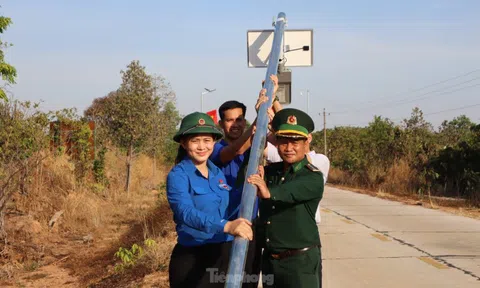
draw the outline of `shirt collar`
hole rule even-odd
[[[187,173],[188,172],[193,173],[197,171],[197,169],[192,160],[187,156],[182,161],[184,167]],[[212,172],[214,176],[217,176],[220,170],[209,158],[207,161],[207,165],[209,172]]]
[[[295,173],[302,169],[307,163],[308,162],[307,157],[305,157],[300,161],[298,162],[293,164],[293,165],[289,168],[293,170],[293,173]]]

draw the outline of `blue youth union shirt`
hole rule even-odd
[[[209,173],[208,179],[201,174],[190,159],[186,158],[174,167],[169,173],[167,177],[167,198],[174,215],[174,219],[178,236],[178,243],[185,246],[196,246],[211,243],[217,243],[234,240],[233,236],[223,232],[226,223],[227,209],[229,202],[229,195],[231,188],[227,183],[224,175],[221,170],[208,160],[207,165]]]
[[[238,214],[243,188],[243,184],[239,187],[236,186],[237,177],[243,163],[247,158],[249,154],[250,148],[244,154],[235,156],[232,160],[227,163],[222,163],[220,159],[220,152],[229,144],[223,139],[215,144],[213,153],[211,154],[210,158],[214,164],[220,168],[226,177],[227,183],[232,189],[230,196],[230,201],[228,209],[228,213],[230,220],[238,218]],[[256,218],[256,211],[258,211],[258,204],[256,200],[254,210],[254,214],[253,218]]]
[[[245,159],[245,154],[234,156],[236,157],[227,163],[222,163],[220,160],[220,152],[229,144],[223,139],[215,143],[213,151],[210,157],[213,163],[221,169],[225,176],[229,186],[234,187],[236,182],[238,173],[242,164]]]

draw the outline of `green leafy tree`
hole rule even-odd
[[[360,139],[365,132],[365,128],[355,127],[336,127],[332,129],[327,129],[327,138],[328,156],[332,164],[332,166],[337,167],[343,170],[352,172],[358,170],[360,166],[361,156],[361,143]],[[324,151],[323,131],[313,133],[312,148],[316,151]]]
[[[126,181],[125,190],[128,192],[130,188],[131,169],[135,155],[145,149],[148,140],[151,135],[156,113],[159,106],[159,98],[156,92],[156,87],[153,77],[147,74],[144,67],[140,65],[139,61],[132,61],[128,66],[126,71],[121,71],[122,77],[122,82],[121,86],[117,91],[112,103],[111,112],[112,117],[109,129],[111,138],[114,144],[122,149],[126,150]]]
[[[373,121],[369,125],[366,130],[366,136],[365,140],[367,150],[365,151],[368,156],[368,160],[376,160],[380,162],[384,162],[381,164],[386,167],[392,164],[394,160],[395,153],[393,145],[392,146],[395,136],[395,127],[393,123],[388,118],[384,119],[380,116],[375,116]]]
[[[105,145],[109,142],[126,152],[126,180],[125,189],[128,193],[130,189],[131,170],[135,157],[138,153],[148,151],[150,140],[157,130],[155,127],[155,121],[158,114],[161,103],[158,92],[159,88],[156,78],[148,74],[143,66],[140,65],[139,61],[132,61],[127,67],[126,71],[121,71],[122,79],[122,83],[119,89],[103,98],[97,99],[94,102],[85,112],[87,118],[95,120],[97,123],[99,139]]]
[[[460,142],[465,141],[471,134],[471,128],[475,125],[469,118],[464,115],[455,118],[450,121],[444,120],[439,128],[439,138],[442,144],[446,146],[454,146]]]
[[[364,129],[358,140],[360,144],[358,153],[359,157],[359,169],[356,173],[365,184],[372,188],[382,183],[384,180],[388,170],[395,160],[395,157],[393,141],[395,136],[394,132],[395,128],[393,123],[388,118],[384,119],[380,116],[374,116],[373,121],[369,123],[369,126]]]
[[[433,139],[433,129],[432,125],[425,120],[422,111],[416,106],[412,111],[410,118],[403,120],[403,125],[404,139],[405,137],[403,144],[406,146],[402,148],[407,152],[406,155],[412,162],[417,156],[422,155],[427,146]]]
[[[5,42],[0,39],[0,72],[3,81],[6,81],[6,84],[15,84],[15,80],[17,73],[16,68],[11,65],[5,62],[5,55],[4,50],[13,45]],[[3,34],[8,27],[12,24],[11,18],[0,16],[0,33]],[[8,102],[8,98],[5,91],[4,87],[0,89],[0,98]]]
[[[106,154],[108,150],[108,147],[111,143],[109,136],[109,127],[114,118],[113,119],[111,112],[112,104],[116,95],[116,91],[112,91],[108,95],[94,99],[93,103],[84,111],[84,116],[87,120],[94,121],[95,125],[95,159],[93,163],[93,173],[96,182],[105,185],[109,184],[105,169]]]
[[[471,125],[468,133],[464,140],[459,142],[456,145],[444,147],[438,154],[430,160],[429,166],[433,169],[435,177],[431,181],[440,187],[438,190],[443,190],[443,195],[462,197],[468,200],[472,204],[476,206],[480,206],[480,125]]]
[[[154,120],[153,128],[153,132],[149,140],[147,154],[155,160],[159,157],[166,163],[173,163],[176,155],[178,144],[172,140],[181,119],[179,112],[173,102],[167,102],[164,106],[162,110],[157,112],[157,115]],[[154,172],[156,169],[156,161],[154,161]]]
[[[115,119],[112,114],[112,110],[113,104],[117,95],[117,91],[111,91],[108,95],[94,99],[91,105],[84,111],[84,115],[86,119],[94,121],[96,126],[95,129],[95,141],[97,146],[96,150],[100,151],[111,143],[109,136],[109,128],[112,127],[114,119]]]
[[[54,129],[56,133],[60,132],[60,127],[64,127],[66,134],[63,140],[68,142],[70,145],[69,151],[64,151],[71,156],[71,159],[75,166],[75,172],[76,180],[81,184],[85,182],[86,177],[93,167],[93,161],[91,160],[91,156],[94,152],[90,140],[92,136],[92,132],[86,119],[78,116],[76,108],[67,108],[55,112],[53,116],[54,120]],[[63,149],[63,143],[56,143],[59,144],[59,148]]]
[[[159,157],[166,162],[173,163],[176,151],[177,144],[172,139],[178,125],[181,119],[179,112],[175,107],[176,96],[171,86],[163,76],[154,76],[155,92],[159,100],[159,109],[155,113],[152,125],[152,132],[146,144],[145,152],[154,159],[153,172],[155,175],[156,167],[156,161]]]
[[[417,154],[424,150],[429,143],[428,142],[432,141],[433,135],[433,128],[431,124],[425,120],[423,115],[423,111],[416,107],[412,111],[410,118],[403,120],[403,126],[405,133],[407,149],[412,156]]]
[[[134,93],[132,89],[128,90],[121,89],[111,92],[107,96],[95,99],[90,107],[85,110],[84,114],[87,119],[95,121],[96,125],[96,142],[98,154],[94,166],[94,174],[98,182],[105,181],[102,170],[104,166],[104,156],[108,145],[114,145],[127,151],[127,168],[129,156],[132,161],[135,154],[142,152],[154,159],[153,171],[155,174],[157,157],[167,162],[173,162],[177,145],[171,140],[181,119],[175,104],[176,98],[173,90],[165,78],[161,76],[150,76],[138,69],[136,61],[134,66],[130,65],[128,73],[144,74],[140,76],[150,80],[143,83],[148,89],[144,88],[145,93]],[[132,108],[121,108],[131,105],[130,99],[126,98],[127,93],[133,93],[135,98],[140,98],[143,103],[134,109],[138,109],[135,117],[128,116],[134,111],[124,111]],[[124,80],[141,82],[131,77],[127,79],[124,73]],[[129,154],[129,143],[132,143],[133,154]],[[139,132],[134,134],[129,132],[134,129]],[[134,123],[130,123],[131,118]]]
[[[376,115],[367,127],[336,127],[332,129],[327,129],[328,155],[333,167],[342,171],[332,178],[339,183],[367,187],[371,189],[392,189],[388,192],[398,193],[407,192],[420,194],[433,192],[438,195],[462,197],[474,205],[480,206],[480,125],[476,125],[467,117],[462,115],[450,121],[444,121],[437,132],[434,131],[432,125],[425,120],[422,110],[417,107],[412,110],[410,117],[403,120],[402,125],[396,125],[386,118]],[[312,148],[317,151],[323,151],[323,131],[313,133]],[[398,189],[396,185],[400,183],[405,183],[404,190]]]

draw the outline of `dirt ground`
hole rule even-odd
[[[135,243],[140,243],[144,240],[146,229],[164,229],[156,231],[161,235],[169,235],[164,241],[177,241],[167,231],[174,230],[171,212],[166,203],[161,206],[153,209],[148,218],[141,221],[122,222],[114,223],[107,228],[92,235],[77,235],[46,230],[37,222],[27,216],[9,216],[6,222],[11,224],[7,229],[10,236],[9,245],[7,245],[2,254],[9,257],[11,261],[3,266],[0,287],[99,287],[168,287],[168,270],[152,272],[150,267],[140,264],[121,272],[115,272],[114,267],[119,261],[113,256],[119,247],[130,247]],[[21,262],[24,269],[19,270]]]

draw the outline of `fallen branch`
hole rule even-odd
[[[63,210],[56,212],[53,216],[49,222],[49,224],[48,224],[50,228],[54,228],[53,227],[58,220],[64,212]]]
[[[49,265],[55,265],[59,263],[64,261],[70,257],[70,255],[66,256],[56,261]]]

